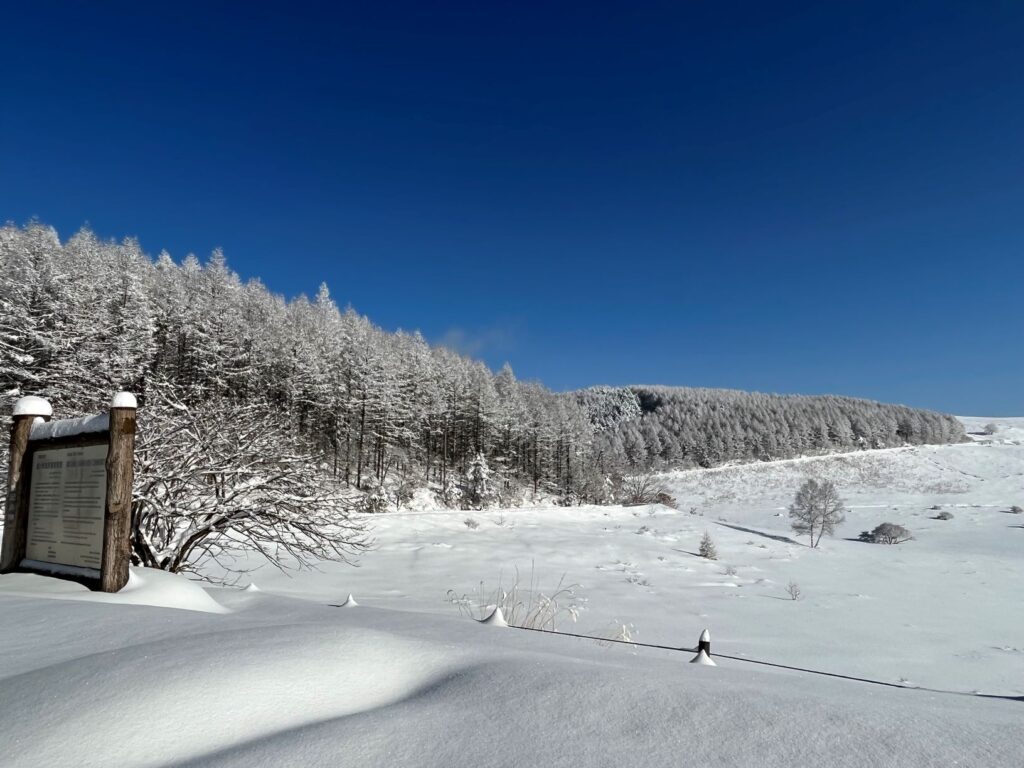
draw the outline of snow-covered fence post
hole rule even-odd
[[[106,462],[106,531],[103,543],[103,565],[100,589],[105,592],[117,592],[127,583],[129,574],[134,447],[135,441],[137,400],[130,392],[119,392],[112,398],[109,421],[109,447]]]
[[[697,654],[690,662],[704,665],[717,666],[711,657],[711,652],[710,633],[708,629],[704,629],[701,634],[698,643]]]
[[[26,511],[22,502],[23,493],[21,487],[23,460],[28,446],[31,429],[36,417],[48,422],[52,415],[52,408],[48,401],[40,397],[28,396],[21,398],[15,403],[12,414],[13,423],[11,427],[8,478],[5,501],[4,532],[2,550],[0,554],[0,572],[5,572],[17,566],[24,544],[26,525]]]

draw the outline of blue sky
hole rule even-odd
[[[20,223],[37,216],[67,236],[87,222],[103,237],[137,236],[147,251],[205,255],[220,245],[234,269],[284,295],[311,294],[326,280],[339,304],[351,304],[385,327],[413,329],[560,390],[599,383],[654,383],[861,396],[978,415],[1024,415],[1024,5],[1017,3],[708,3],[703,10],[683,4],[327,3],[281,5],[60,3],[3,9],[0,217]]]

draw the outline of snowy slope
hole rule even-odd
[[[708,766],[1020,766],[1022,700],[979,698],[970,691],[1024,698],[1024,517],[1006,512],[1024,498],[1024,420],[998,420],[998,432],[963,445],[901,449],[678,473],[664,476],[682,508],[560,508],[474,512],[437,511],[373,516],[377,548],[355,569],[334,564],[289,577],[265,566],[252,575],[260,590],[209,589],[170,575],[134,569],[128,590],[116,596],[90,594],[76,585],[32,575],[0,576],[0,744],[0,765],[183,765]],[[532,562],[536,586],[550,592],[561,576],[578,585],[579,622],[561,626],[575,632],[607,632],[613,621],[634,623],[643,642],[690,647],[704,627],[712,628],[715,652],[963,694],[871,685],[723,659],[713,669],[688,664],[689,655],[482,626],[460,615],[445,595],[510,584],[516,565],[529,581]],[[803,477],[834,478],[850,507],[847,523],[817,551],[793,539],[784,509]],[[851,539],[884,519],[910,526],[917,539],[897,547],[867,545]],[[704,531],[714,536],[721,558],[713,563],[693,554]],[[798,581],[804,598],[790,601],[785,587]],[[950,521],[934,520],[934,504],[955,514]],[[333,609],[351,591],[361,606]]]
[[[969,443],[952,446],[907,448],[676,473],[664,477],[684,511],[663,508],[582,507],[508,511],[405,513],[373,517],[377,547],[357,569],[326,563],[320,571],[289,576],[264,569],[252,577],[269,592],[327,602],[352,592],[366,605],[456,615],[444,596],[449,589],[468,594],[510,584],[516,567],[528,582],[531,570],[540,589],[551,591],[562,576],[579,586],[582,609],[576,628],[592,633],[608,631],[613,622],[634,624],[644,642],[692,645],[701,627],[712,627],[721,651],[911,684],[1024,695],[1024,517],[1006,513],[1012,504],[1024,505],[1024,444]],[[851,509],[837,534],[815,551],[793,538],[785,508],[805,477],[834,479]],[[868,545],[852,539],[885,520],[908,526],[917,538],[897,547]],[[721,558],[713,563],[695,555],[704,530],[714,537]],[[804,598],[792,602],[785,591],[790,580],[799,584]],[[954,520],[935,520],[934,504],[954,514]],[[474,530],[463,523],[469,517],[480,525]]]
[[[291,765],[314,766],[672,766],[913,765],[1012,766],[1018,761],[1021,703],[878,687],[722,663],[716,668],[689,665],[688,654],[600,647],[591,642],[481,626],[471,620],[368,608],[340,609],[253,592],[212,591],[232,612],[227,614],[12,595],[0,596],[6,630],[0,637],[0,714],[5,766],[76,765],[80,766]]]

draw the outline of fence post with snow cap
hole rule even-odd
[[[137,400],[132,393],[119,392],[112,397],[109,420],[109,448],[106,462],[107,484],[106,534],[103,545],[103,559],[104,565],[101,578],[101,590],[107,592],[117,592],[127,583],[129,574],[134,450],[136,427]]]
[[[712,666],[717,666],[711,657],[711,650],[710,633],[708,629],[704,629],[701,634],[698,642],[697,655],[691,661],[691,663]]]
[[[21,487],[23,460],[28,447],[32,426],[37,418],[48,422],[52,415],[52,408],[49,402],[43,398],[34,396],[25,396],[16,401],[12,413],[12,423],[10,439],[8,480],[5,497],[4,529],[10,533],[3,537],[2,553],[0,553],[0,572],[5,572],[17,566],[24,543],[26,523],[25,512],[21,503],[22,493]]]

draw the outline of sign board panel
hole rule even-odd
[[[102,563],[107,488],[106,465],[108,444],[38,449],[32,455],[25,549],[25,560],[92,570],[99,574]]]

